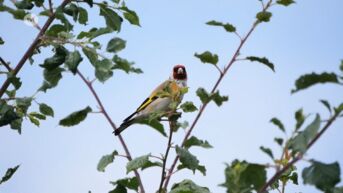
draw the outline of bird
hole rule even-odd
[[[180,64],[176,64],[173,68],[172,72],[169,78],[154,89],[148,98],[145,99],[137,109],[133,113],[123,120],[122,124],[116,129],[113,134],[118,135],[127,128],[133,124],[138,123],[141,121],[148,119],[151,115],[156,114],[161,117],[166,114],[172,110],[172,104],[177,104],[181,103],[183,96],[184,92],[182,90],[187,87],[187,74],[185,66]]]

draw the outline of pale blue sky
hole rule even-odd
[[[230,95],[230,101],[219,108],[213,104],[209,105],[194,132],[198,137],[209,141],[215,148],[207,150],[196,148],[191,150],[207,168],[207,176],[195,175],[186,170],[175,174],[171,184],[186,178],[190,178],[200,185],[207,186],[213,193],[224,193],[226,189],[216,186],[224,181],[224,162],[228,163],[237,158],[259,163],[268,163],[270,159],[259,150],[260,145],[271,147],[277,155],[280,150],[273,141],[274,137],[284,135],[268,122],[274,116],[280,117],[290,132],[295,123],[293,116],[294,111],[302,107],[306,113],[320,112],[323,117],[327,117],[328,113],[317,100],[327,99],[337,106],[342,101],[343,95],[342,88],[332,85],[320,86],[292,95],[290,91],[294,85],[294,80],[303,73],[329,71],[338,71],[338,62],[342,59],[343,41],[342,10],[343,2],[339,0],[313,1],[300,1],[288,8],[280,7],[272,7],[273,15],[270,23],[259,26],[242,51],[243,55],[267,56],[276,66],[276,74],[259,64],[246,62],[236,63],[230,70],[220,87],[221,94]],[[194,53],[209,50],[219,55],[219,65],[223,66],[227,63],[238,43],[237,38],[221,29],[207,26],[203,23],[213,19],[234,24],[240,34],[245,33],[253,21],[256,13],[261,8],[258,1],[221,0],[203,1],[190,0],[186,1],[180,0],[171,1],[157,0],[133,1],[129,0],[126,4],[140,15],[142,28],[125,24],[119,37],[127,40],[127,48],[122,52],[122,56],[136,62],[137,66],[143,69],[144,75],[127,75],[122,72],[115,72],[113,78],[103,84],[96,82],[95,87],[113,120],[118,124],[139,105],[156,85],[168,78],[173,64],[184,63],[188,71],[190,92],[183,98],[201,104],[194,91],[199,87],[211,88],[217,77],[217,71],[209,65],[202,64],[199,60],[193,57]],[[4,173],[6,169],[20,163],[22,165],[11,180],[0,186],[0,193],[84,193],[90,190],[95,193],[106,192],[112,188],[108,181],[124,177],[126,160],[119,158],[103,173],[97,172],[96,165],[102,155],[111,153],[114,149],[123,152],[119,141],[111,135],[112,130],[104,117],[98,114],[91,115],[82,123],[76,127],[66,128],[58,126],[58,120],[73,111],[81,109],[88,105],[96,109],[96,102],[79,78],[70,74],[66,74],[57,88],[36,97],[38,101],[50,104],[55,110],[55,118],[42,122],[41,127],[37,128],[26,121],[23,126],[23,134],[19,135],[8,128],[0,128],[0,174]],[[20,21],[13,21],[9,15],[0,13],[0,35],[7,43],[0,47],[0,55],[13,64],[17,62],[38,32]],[[148,127],[140,126],[131,126],[123,135],[133,155],[138,156],[150,153],[157,155],[164,152],[167,139]],[[343,154],[341,142],[343,121],[339,119],[308,153],[306,158],[313,158],[326,162],[338,161],[343,166]],[[18,96],[32,95],[42,82],[42,72],[38,66],[51,52],[44,51],[36,60],[35,65],[26,64],[19,75],[22,79],[23,85]],[[147,193],[155,192],[160,179],[160,168],[152,168],[141,173]],[[311,186],[288,186],[286,192],[319,192]],[[97,16],[97,11],[93,11],[90,17],[90,26],[103,26],[105,22]],[[88,77],[93,78],[93,70],[85,59],[80,68]],[[179,144],[185,133],[181,131],[175,135],[174,143]],[[191,122],[196,114],[186,114],[182,119]],[[99,40],[104,43],[117,34],[112,34]],[[299,168],[307,166],[307,162],[300,162]],[[44,18],[40,18],[40,25],[44,24]]]

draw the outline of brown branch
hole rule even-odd
[[[228,64],[225,67],[223,71],[220,75],[217,81],[213,87],[210,94],[214,94],[222,80],[228,71],[236,60],[240,53],[240,51],[243,46],[252,33],[256,28],[260,21],[256,20],[246,35],[241,40],[239,45]],[[204,103],[199,110],[199,111],[191,125],[189,130],[187,131],[185,136],[182,142],[182,146],[184,146],[186,141],[187,141],[199,119],[203,113],[203,112],[209,103]],[[165,181],[164,188],[165,189],[167,189],[171,176],[174,170],[179,159],[179,156],[176,156],[169,170],[169,172]],[[265,6],[263,10],[264,11],[265,11],[271,6],[272,0],[269,0],[267,4]]]
[[[272,185],[276,180],[278,180],[281,175],[285,172],[292,166],[297,162],[302,159],[303,155],[302,153],[298,153],[298,155],[290,162],[280,170],[275,173],[261,189],[258,193],[265,193],[268,187]],[[336,113],[335,115],[331,117],[320,131],[310,142],[307,146],[306,151],[303,153],[306,153],[313,145],[323,134],[331,125],[336,119],[339,115],[339,113]]]
[[[55,13],[54,13],[52,14],[51,14],[38,34],[28,49],[24,54],[18,63],[13,70],[13,76],[16,76],[23,66],[29,57],[31,57],[34,51],[37,47],[39,44],[41,40],[40,38],[42,37],[51,24],[55,18]],[[6,80],[2,85],[0,89],[0,98],[3,96],[8,87],[9,87],[10,83],[9,79],[6,79]],[[71,1],[69,0],[64,0],[59,7],[62,8],[63,8]]]
[[[54,13],[53,9],[53,5],[52,0],[49,0],[49,6],[50,14],[53,14]]]
[[[84,76],[79,70],[77,70],[77,74],[79,75],[82,80],[87,86],[96,100],[100,108],[100,112],[104,115],[106,119],[109,123],[114,131],[115,130],[118,128],[116,126],[108,114],[97,93],[94,89],[94,88],[91,81],[88,81]],[[132,159],[132,157],[128,148],[122,136],[119,133],[118,137],[120,142],[124,149],[126,156],[126,157],[130,162]],[[141,179],[140,175],[137,170],[134,170],[134,173],[139,183],[140,191],[140,193],[145,193],[144,187]]]
[[[8,64],[6,61],[4,61],[2,57],[0,57],[0,61],[6,68],[10,73],[12,70],[12,69]]]
[[[171,147],[173,131],[173,127],[172,124],[173,124],[172,120],[169,120],[170,131],[169,136],[168,142],[165,154],[163,159],[163,163],[162,170],[160,186],[159,185],[158,193],[163,193],[163,184],[166,178],[166,173],[165,169],[166,171],[167,158]]]

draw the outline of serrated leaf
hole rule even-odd
[[[49,116],[54,117],[54,112],[52,108],[46,104],[44,103],[40,103],[39,106],[39,111],[43,114]]]
[[[69,126],[73,126],[78,124],[84,120],[86,119],[88,112],[89,114],[92,110],[88,105],[87,107],[83,109],[72,113],[66,117],[61,120],[60,119],[59,125],[69,127]]]
[[[323,100],[323,99],[319,101],[327,108],[330,113],[332,112],[330,103],[326,100]]]
[[[228,32],[235,32],[236,30],[236,29],[232,24],[228,23],[224,24],[224,23],[212,20],[212,21],[207,22],[206,24],[209,25],[214,26],[218,26],[222,27]]]
[[[64,71],[63,69],[58,67],[52,70],[45,69],[43,72],[44,80],[42,85],[39,89],[39,91],[41,91],[46,92],[47,90],[57,86],[58,83],[62,77],[62,72]]]
[[[317,135],[320,125],[321,120],[319,114],[317,114],[316,117],[313,122],[308,125],[304,130],[304,131],[298,133],[295,137],[290,140],[290,150],[291,148],[294,152],[298,152],[305,153],[307,149],[307,147],[310,141]]]
[[[80,64],[83,59],[80,54],[77,50],[73,52],[69,52],[67,56],[66,55],[65,63],[69,70],[75,75],[77,70],[78,65]]]
[[[258,62],[265,65],[270,68],[273,72],[275,72],[274,65],[274,64],[269,61],[266,57],[261,57],[263,58],[254,56],[248,56],[250,57],[246,57],[246,59],[252,62]]]
[[[303,124],[306,118],[304,114],[303,113],[303,109],[300,109],[296,111],[295,116],[296,122],[296,126],[295,127],[297,131]]]
[[[137,123],[147,125],[151,127],[157,131],[161,134],[166,137],[168,135],[165,132],[164,127],[158,120],[154,119],[151,120],[147,119],[146,120],[142,120],[139,122]]]
[[[304,184],[310,184],[315,186],[319,189],[325,192],[331,192],[331,189],[335,187],[336,184],[340,182],[340,168],[338,163],[336,162],[329,164],[322,163],[314,160],[310,161],[312,162],[311,166],[304,168],[302,175],[304,182]]]
[[[140,25],[140,23],[139,18],[135,11],[131,10],[125,6],[121,7],[120,9],[124,11],[124,15],[123,13],[125,19],[131,23],[133,25],[141,26]]]
[[[102,82],[104,82],[109,79],[109,78],[113,76],[113,74],[112,69],[114,65],[111,60],[107,59],[103,59],[95,62],[95,75],[98,80]]]
[[[206,187],[202,187],[196,184],[190,180],[183,180],[182,182],[174,184],[173,185],[171,189],[170,193],[210,193],[210,190]]]
[[[192,102],[188,101],[184,102],[184,103],[180,105],[180,107],[183,111],[184,112],[193,112],[198,110],[198,109]]]
[[[335,73],[331,73],[323,72],[325,73],[318,74],[314,73],[308,74],[303,75],[296,80],[295,85],[295,89],[292,89],[291,93],[294,93],[304,89],[308,88],[317,84],[331,83],[335,83],[338,84],[339,82],[336,74]]]
[[[228,96],[221,96],[219,93],[219,91],[216,91],[215,93],[211,95],[210,99],[214,101],[215,102],[217,106],[221,106],[223,103],[224,102],[228,101],[229,97],[228,99]]]
[[[281,5],[288,6],[296,2],[293,0],[277,0],[276,3]]]
[[[137,178],[135,177],[131,177],[133,178],[128,178],[120,179],[115,182],[109,182],[113,185],[116,185],[125,187],[129,189],[131,189],[137,191],[138,191],[139,183]]]
[[[130,62],[125,59],[118,57],[120,56],[114,55],[113,59],[112,60],[115,64],[114,63],[113,69],[117,69],[122,70],[127,73],[131,73],[130,72],[139,74],[144,72],[139,68],[137,68],[133,67],[134,62]]]
[[[127,172],[127,174],[132,171],[136,170],[145,166],[148,164],[149,164],[150,160],[149,162],[149,155],[150,157],[149,153],[148,155],[141,156],[134,159],[128,162],[126,166]]]
[[[274,159],[274,156],[272,150],[269,148],[263,147],[265,146],[260,146],[260,150],[267,154],[267,155],[273,159]]]
[[[119,155],[118,154],[118,153],[116,150],[114,151],[110,154],[102,156],[102,157],[99,162],[97,166],[97,170],[100,172],[105,172],[105,168],[110,164],[113,163],[115,156]]]
[[[78,22],[81,24],[86,25],[88,21],[88,14],[87,10],[81,7],[78,7],[79,16],[78,18]]]
[[[104,17],[106,22],[107,27],[111,28],[112,30],[117,31],[119,32],[121,28],[122,18],[115,12],[109,8],[108,8],[104,6],[100,6],[100,15]]]
[[[6,173],[5,174],[0,181],[0,185],[1,184],[9,180],[17,170],[20,166],[21,165],[18,165],[13,168],[11,168],[7,169]]]
[[[55,49],[55,53],[52,57],[45,59],[43,64],[41,64],[39,65],[47,70],[53,70],[57,68],[66,61],[65,60],[65,59],[68,53],[68,49],[67,51],[63,46],[57,46]]]
[[[230,164],[232,165],[227,165],[226,169],[225,170],[225,175],[226,181],[220,185],[227,188],[227,193],[246,192],[252,192],[252,190],[254,190],[259,191],[266,182],[267,177],[266,174],[266,170],[264,165],[249,163],[245,161],[241,161],[235,160]]]
[[[263,11],[258,13],[257,13],[256,17],[259,22],[269,22],[271,17],[272,17],[272,13],[267,11]]]
[[[205,63],[209,63],[215,65],[217,64],[219,59],[217,54],[214,54],[210,53],[212,52],[206,51],[200,54],[195,53],[194,56],[200,59],[201,61],[201,62]]]
[[[201,87],[197,89],[196,93],[197,95],[200,99],[203,104],[208,103],[210,101],[210,97],[208,92],[203,88],[202,89]]]
[[[113,52],[116,53],[122,50],[126,47],[126,41],[125,41],[120,38],[114,38],[112,39],[108,42],[106,50],[109,52]]]
[[[213,148],[213,146],[208,143],[209,142],[205,140],[201,140],[194,136],[190,137],[185,143],[184,146],[187,150],[188,149],[193,146],[197,146],[205,148]]]
[[[278,118],[275,117],[271,119],[270,122],[277,126],[281,131],[285,132],[285,128],[283,124]]]
[[[187,168],[193,171],[193,174],[198,167],[199,165],[199,160],[186,149],[182,148],[181,148],[178,146],[175,147],[177,155],[180,157],[180,162]]]

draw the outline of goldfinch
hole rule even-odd
[[[115,135],[118,135],[124,130],[133,124],[141,121],[150,117],[153,113],[157,113],[161,115],[171,110],[171,104],[176,101],[180,103],[183,97],[181,90],[187,86],[187,75],[185,67],[182,65],[175,65],[173,69],[172,73],[168,80],[165,81],[156,88],[150,95],[136,110],[136,111],[129,116],[125,119],[123,121],[119,128],[114,131]]]

